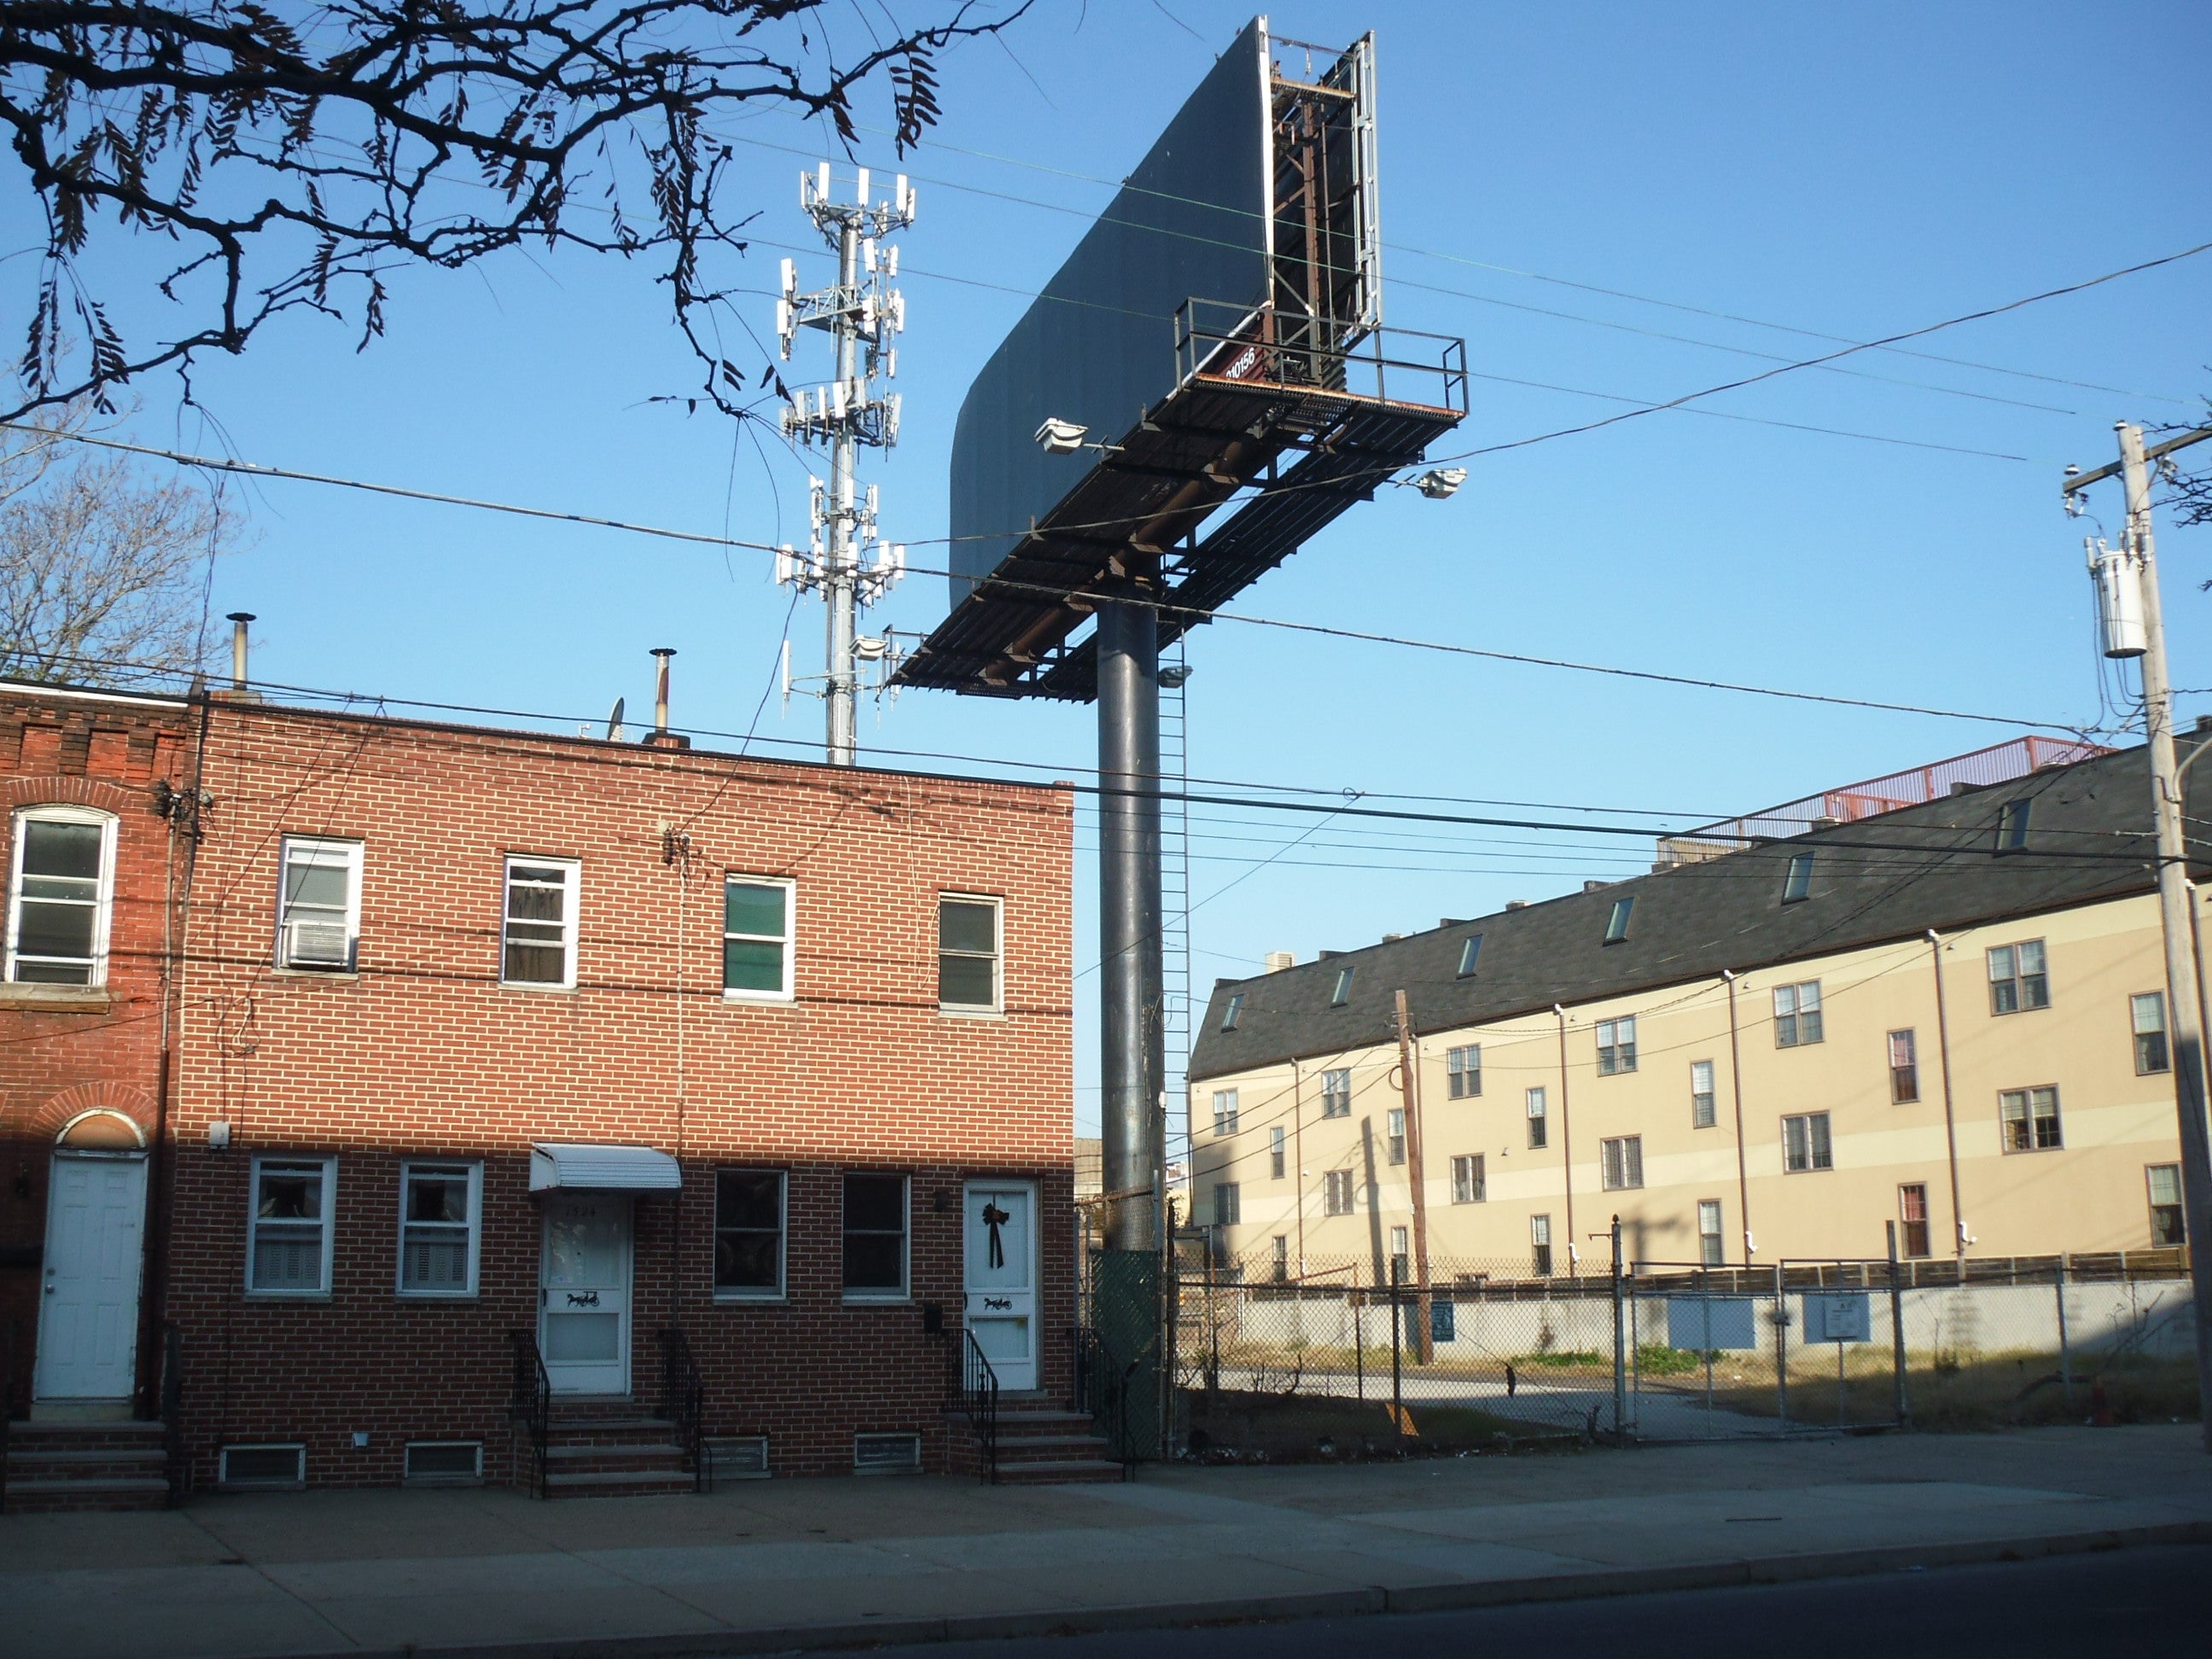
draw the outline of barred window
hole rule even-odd
[[[1355,1202],[1353,1173],[1347,1170],[1324,1172],[1324,1214],[1329,1216],[1350,1215],[1353,1212]]]

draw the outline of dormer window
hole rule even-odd
[[[1353,968],[1348,966],[1340,969],[1335,980],[1329,1005],[1332,1008],[1345,1006],[1348,1001],[1354,973]]]

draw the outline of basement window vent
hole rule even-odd
[[[767,1479],[769,1475],[769,1437],[764,1434],[715,1437],[706,1442],[714,1479]]]
[[[221,1449],[219,1481],[226,1488],[297,1489],[305,1486],[305,1445],[303,1443],[239,1445]]]
[[[476,1482],[482,1478],[482,1443],[476,1441],[432,1441],[408,1443],[404,1449],[404,1478],[410,1484],[462,1484]]]
[[[910,1433],[859,1433],[854,1437],[854,1471],[859,1474],[919,1474],[921,1467],[921,1436]]]

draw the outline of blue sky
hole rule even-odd
[[[1464,337],[1477,378],[1460,448],[1540,433],[1624,406],[1515,381],[1658,400],[1820,349],[1820,341],[1703,312],[1862,338],[1937,321],[2212,239],[2212,12],[2196,3],[2138,7],[2124,31],[2087,5],[1504,5],[1280,6],[1276,33],[1334,43],[1367,26],[1377,32],[1389,322]],[[1476,461],[1467,489],[1442,506],[1398,490],[1339,521],[1240,604],[1241,611],[1557,657],[2087,726],[2104,725],[2076,526],[2057,510],[2059,467],[2110,459],[2114,420],[2186,421],[2212,386],[2212,255],[1918,342],[1986,368],[1877,353],[1711,400],[1712,415],[1668,414]],[[270,463],[744,537],[802,538],[805,466],[652,398],[689,389],[694,374],[648,270],[572,257],[518,257],[398,283],[388,337],[359,355],[346,328],[296,318],[198,378],[222,434],[177,416],[173,382],[149,380],[137,433]],[[587,717],[649,700],[652,646],[676,646],[678,722],[744,730],[771,681],[790,604],[759,557],[283,484],[251,493],[258,544],[222,564],[214,607],[261,615],[256,671],[269,679]],[[1726,814],[1981,745],[2018,728],[1715,694],[1220,624],[1192,641],[1193,772],[1283,785]],[[906,167],[921,179],[921,221],[906,237],[903,441],[878,465],[887,532],[939,566],[952,413],[983,360],[1118,179],[1251,14],[1205,0],[1046,0],[1004,40],[965,48],[944,65],[945,125]],[[1444,829],[1434,839],[1338,822],[1255,872],[1296,830],[1278,816],[1207,811],[1192,876],[1195,916],[1194,981],[1255,970],[1264,951],[1341,948],[1640,868],[1649,847]],[[862,715],[862,745],[1006,758],[1079,773],[1095,752],[1090,710],[911,695]],[[731,128],[765,240],[807,242],[795,174],[820,137],[781,116]],[[2212,535],[2161,528],[2177,679],[2212,686]],[[912,577],[871,620],[919,633],[943,612],[943,582]],[[1079,1121],[1095,1120],[1094,973],[1079,981]],[[763,736],[814,738],[819,706],[769,699]],[[818,667],[821,607],[807,599],[791,619],[795,667]],[[1089,868],[1077,893],[1079,966],[1093,959]],[[753,282],[772,289],[781,249],[758,249]],[[6,198],[21,244],[31,223],[19,188]],[[1808,433],[1759,421],[1833,428],[1905,443]],[[160,313],[142,298],[124,315],[150,331]],[[860,160],[897,165],[874,132]],[[12,301],[31,260],[0,268]]]

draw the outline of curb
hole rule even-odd
[[[1040,1612],[857,1621],[834,1625],[726,1629],[647,1636],[395,1648],[299,1650],[279,1659],[680,1659],[1261,1622],[1388,1613],[1421,1613],[1509,1605],[1838,1578],[1909,1570],[2029,1559],[2145,1547],[2212,1542],[2212,1519],[2033,1536],[1742,1558],[1650,1568],[1613,1569],[1496,1581],[1449,1581],[1388,1589],[1376,1587],[1271,1596]]]

